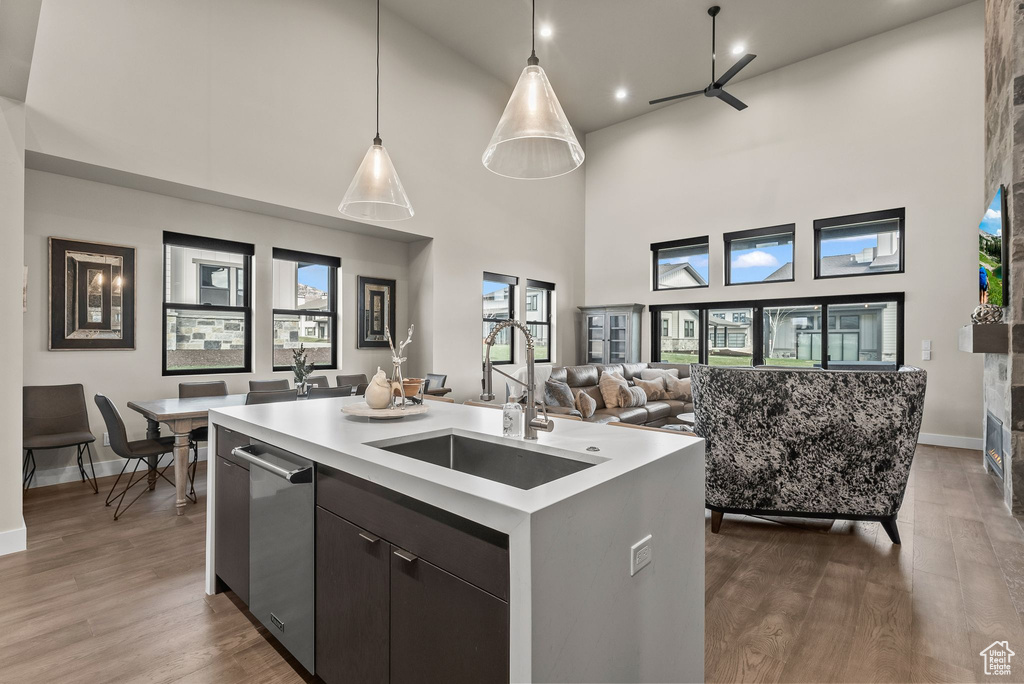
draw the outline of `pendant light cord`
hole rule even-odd
[[[379,124],[380,92],[380,0],[377,0],[377,13],[376,38],[377,42],[376,63],[376,128],[375,143],[380,145]]]
[[[535,39],[536,31],[535,27],[536,21],[536,0],[532,0],[531,29],[531,55],[527,61],[528,65],[537,65],[539,61],[536,55],[535,48]]]

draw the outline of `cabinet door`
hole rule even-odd
[[[459,683],[507,682],[509,677],[509,621],[508,604],[492,595],[397,547],[392,546],[391,563],[391,679],[396,682]]]
[[[605,317],[603,314],[586,314],[586,358],[585,363],[590,364],[602,364],[606,362]]]
[[[370,684],[389,681],[389,604],[390,544],[322,508],[317,508],[316,557],[316,673],[327,684],[346,682]]]
[[[608,314],[608,363],[613,364],[626,363],[628,359],[628,315],[621,313]]]
[[[216,457],[216,511],[215,524],[216,546],[215,566],[217,576],[248,606],[249,600],[249,472],[235,463],[220,457]]]

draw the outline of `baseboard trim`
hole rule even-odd
[[[42,487],[71,482],[81,482],[81,476],[77,464],[62,467],[36,471],[31,488]],[[124,465],[124,459],[117,458],[112,460],[94,462],[95,473],[97,478],[117,475]],[[199,447],[199,461],[206,461],[206,447]],[[89,472],[88,459],[85,460],[87,472]]]
[[[940,446],[977,450],[979,451],[983,449],[983,440],[980,438],[972,438],[966,437],[945,435],[932,433],[919,433],[918,443],[922,444]]]
[[[27,530],[23,521],[20,527],[8,531],[0,532],[0,556],[23,551],[27,549]]]

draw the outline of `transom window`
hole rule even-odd
[[[708,287],[709,283],[709,241],[707,236],[651,244],[653,264],[653,290],[667,290]]]
[[[724,234],[726,275],[726,285],[751,283],[781,282],[794,280],[794,247],[795,223]]]
[[[341,264],[340,258],[274,248],[273,255],[274,290],[273,313],[273,370],[286,370],[291,367],[293,350],[302,345],[307,353],[307,361],[319,369],[333,369],[338,367],[338,317],[337,306],[338,274]]]
[[[897,209],[816,220],[814,224],[815,244],[815,278],[830,278],[873,275],[904,272],[905,238],[905,209]]]
[[[534,338],[535,362],[551,362],[553,357],[552,313],[555,287],[553,283],[528,279],[526,294],[526,326]]]

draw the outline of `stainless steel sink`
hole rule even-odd
[[[393,453],[522,489],[528,490],[596,465],[604,459],[539,446],[532,442],[528,447],[517,441],[494,438],[480,439],[450,431],[417,435],[367,444]]]

